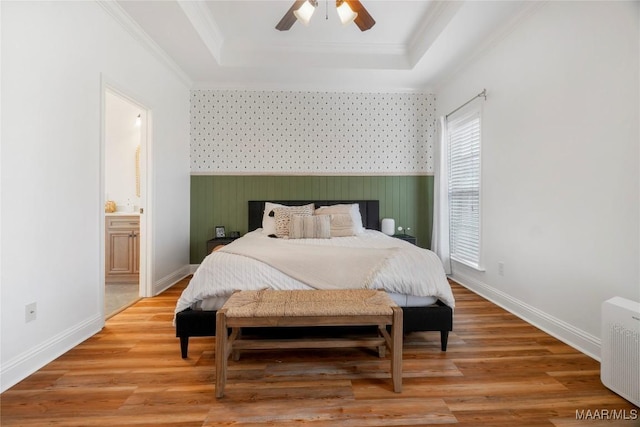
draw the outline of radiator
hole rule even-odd
[[[637,406],[640,406],[640,303],[619,297],[614,297],[602,303],[602,332],[601,355],[601,380],[604,385]]]

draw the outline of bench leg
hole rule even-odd
[[[230,342],[235,341],[241,338],[242,333],[241,328],[232,328],[232,333],[229,339]],[[239,350],[234,348],[233,343],[231,343],[232,353],[232,359],[235,361],[239,361],[240,357],[240,352]]]
[[[226,383],[227,371],[227,359],[228,355],[227,350],[228,332],[226,326],[226,315],[225,310],[218,310],[216,314],[216,347],[215,358],[216,380],[215,394],[216,398],[220,398],[224,396],[224,388]]]
[[[394,392],[400,393],[402,390],[402,362],[403,340],[403,313],[401,307],[393,307],[393,314],[392,335],[391,339],[392,343],[391,354],[391,373]]]
[[[378,351],[378,354],[379,358],[385,358],[387,345],[391,346],[391,343],[389,341],[389,336],[387,330],[387,326],[385,325],[378,325],[378,336],[382,337],[385,339],[385,343],[377,347]]]

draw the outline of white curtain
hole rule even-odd
[[[449,207],[448,184],[448,152],[447,121],[445,115],[439,118],[439,136],[436,143],[434,160],[434,205],[433,224],[431,248],[440,258],[443,264],[446,274],[451,274],[450,246],[449,235]]]

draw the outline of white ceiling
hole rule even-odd
[[[370,30],[362,32],[354,23],[342,27],[335,11],[335,1],[320,0],[309,27],[297,21],[289,31],[277,31],[275,26],[295,0],[197,0],[193,1],[171,0],[121,0],[108,6],[134,30],[143,33],[141,39],[151,40],[150,44],[179,72],[192,88],[284,90],[373,91],[431,91],[449,75],[483,51],[512,27],[535,2],[508,1],[360,0],[377,22]]]

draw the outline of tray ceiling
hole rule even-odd
[[[448,1],[360,0],[377,22],[373,28],[362,33],[354,23],[342,26],[335,10],[335,2],[320,0],[309,26],[296,22],[289,31],[277,31],[275,26],[294,0],[173,1],[137,1],[123,0],[103,3],[131,27],[144,35],[144,39],[182,74],[192,88],[238,88],[271,90],[402,91],[428,91],[506,32],[532,6],[530,2]]]

